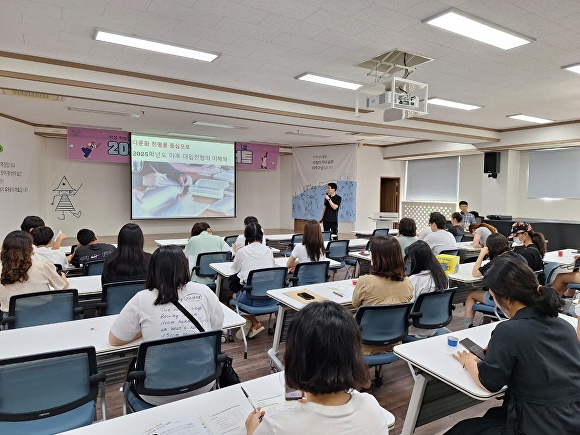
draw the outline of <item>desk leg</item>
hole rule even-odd
[[[427,380],[422,374],[418,374],[415,378],[415,383],[410,400],[401,435],[409,435],[413,434],[419,414],[425,391],[426,390]]]
[[[221,288],[223,280],[223,276],[222,275],[218,273],[216,279],[215,284],[216,282],[216,289],[215,291],[218,298],[219,299],[221,292]]]
[[[278,357],[279,350],[279,346],[281,338],[284,321],[285,313],[290,309],[282,304],[280,304],[278,309],[278,313],[276,321],[276,327],[275,329],[272,348],[268,350],[268,355],[271,361],[272,368],[281,371],[285,368]]]

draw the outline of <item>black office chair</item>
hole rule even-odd
[[[127,408],[134,412],[155,407],[142,399],[140,395],[157,396],[166,396],[180,394],[195,390],[214,382],[219,378],[226,355],[221,353],[221,330],[216,331],[207,331],[195,334],[156,340],[146,341],[140,344],[136,360],[135,370],[129,372],[124,387],[123,414],[127,414]]]
[[[296,234],[292,235],[291,240],[287,247],[285,253],[284,251],[283,256],[288,257],[290,257],[295,245],[300,244],[302,243],[303,235],[304,234]]]
[[[232,247],[233,243],[236,241],[238,236],[236,235],[230,235],[232,236],[228,236],[224,237],[224,240],[227,245],[228,243],[228,246]]]
[[[453,304],[453,297],[458,287],[448,289],[432,291],[420,294],[413,306],[410,316],[413,326],[417,328],[438,330],[434,335],[442,335],[451,331],[445,328],[453,319],[453,310],[456,308]],[[403,342],[410,342],[419,340],[424,337],[409,335],[403,339]]]
[[[104,267],[104,260],[98,260],[94,261],[89,261],[83,264],[83,268],[82,275],[85,276],[102,275],[102,274]]]
[[[79,307],[78,298],[78,290],[74,289],[47,291],[15,295],[10,298],[9,305],[8,316],[3,318],[0,323],[4,329],[12,329],[56,323],[70,321],[81,318],[83,313],[83,308]]]
[[[448,255],[457,256],[459,252],[459,250],[457,249],[453,249],[449,250],[444,250],[440,252],[440,254],[444,254]]]
[[[375,229],[372,234],[370,238],[372,239],[373,237],[380,236],[388,236],[389,234],[389,229]]]
[[[340,265],[328,267],[333,271],[333,281],[337,270],[339,270],[344,267],[346,270],[345,277],[346,280],[348,276],[350,271],[350,264],[348,267],[344,260],[348,257],[349,251],[349,240],[337,240],[328,242],[326,250],[326,257],[336,261],[340,262]]]
[[[145,280],[136,280],[132,281],[128,281],[111,283],[104,284],[102,289],[101,300],[96,306],[99,316],[119,314],[128,301],[136,295],[141,290],[145,289]]]
[[[382,346],[399,343],[404,338],[408,335],[409,315],[414,303],[409,303],[386,305],[364,305],[359,307],[355,315],[355,320],[359,324],[361,332],[362,343],[367,345]],[[396,361],[399,358],[391,351],[385,353],[370,355],[364,355],[365,361],[369,367],[375,367],[375,378],[373,381],[373,387],[380,387],[382,383],[381,369],[383,365]]]
[[[289,277],[289,282],[294,286],[298,286],[321,283],[327,282],[328,279],[329,261],[319,261],[317,262],[306,262],[300,263],[295,267],[293,276]]]
[[[199,277],[208,277],[214,280],[217,276],[217,272],[210,267],[209,264],[214,263],[227,262],[231,260],[231,252],[217,251],[215,252],[210,252],[199,254],[197,258],[196,265],[192,269],[192,277],[194,274]],[[205,284],[211,289],[215,291],[216,287],[215,281],[214,283]]]
[[[0,434],[50,434],[63,432],[92,424],[96,416],[96,401],[100,394],[102,421],[106,420],[105,375],[98,372],[96,354],[94,346],[85,348],[73,349],[0,360]]]

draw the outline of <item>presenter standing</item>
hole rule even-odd
[[[336,183],[331,182],[327,184],[327,194],[325,195],[323,211],[322,217],[320,221],[323,225],[324,231],[330,231],[334,235],[338,235],[338,213],[341,202],[341,197],[336,194],[337,187]]]

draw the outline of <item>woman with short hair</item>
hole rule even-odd
[[[398,233],[396,239],[399,244],[401,248],[401,252],[403,253],[406,247],[420,239],[417,236],[417,230],[415,221],[413,219],[404,217],[399,222],[398,229]]]
[[[310,303],[297,313],[289,327],[284,358],[285,364],[285,380],[288,387],[302,391],[305,398],[300,405],[292,409],[269,415],[260,409],[250,414],[246,421],[247,435],[274,434],[288,435],[313,433],[328,434],[388,434],[387,412],[382,408],[373,396],[367,393],[360,393],[356,390],[370,385],[368,370],[361,353],[361,339],[359,329],[353,317],[347,309],[331,301],[326,301],[319,303]]]
[[[485,359],[481,361],[468,351],[461,351],[453,355],[479,386],[491,392],[498,391],[507,386],[502,407],[490,408],[483,417],[464,420],[453,427],[447,434],[543,434],[556,433],[567,434],[580,433],[580,344],[573,327],[566,321],[557,317],[562,302],[554,288],[540,285],[531,268],[521,261],[504,256],[496,260],[483,279],[483,286],[488,288],[495,302],[508,318],[506,322],[499,322],[493,331],[485,355]]]

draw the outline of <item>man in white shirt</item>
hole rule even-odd
[[[444,229],[446,221],[445,217],[440,212],[434,212],[430,214],[429,223],[432,232],[426,235],[423,240],[428,244],[435,255],[439,254],[443,251],[450,250],[456,250],[457,248],[455,237],[449,232]]]

